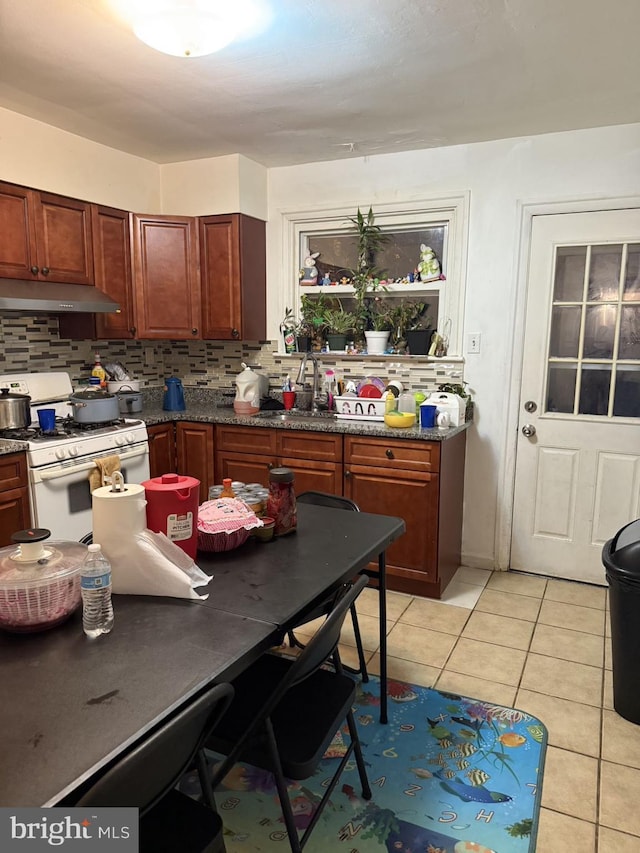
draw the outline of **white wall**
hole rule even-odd
[[[463,543],[464,564],[493,568],[496,558],[496,522],[503,503],[510,503],[511,494],[501,494],[501,468],[514,447],[514,436],[507,436],[506,400],[513,361],[519,364],[520,348],[511,338],[516,308],[517,255],[520,237],[518,204],[525,201],[554,201],[640,194],[640,125],[628,125],[428,150],[271,169],[269,173],[269,215],[268,236],[269,328],[274,331],[283,312],[284,281],[280,211],[323,205],[350,205],[353,210],[378,203],[421,198],[469,189],[471,198],[465,317],[465,331],[482,333],[482,353],[467,356],[465,375],[475,393],[477,418],[468,434]]]
[[[164,213],[193,216],[240,212],[265,220],[267,216],[267,168],[237,154],[227,156],[166,164],[160,166],[162,194],[162,208]]]
[[[0,107],[0,179],[10,182],[122,209],[150,213],[160,213],[160,166],[149,161],[91,141]]]

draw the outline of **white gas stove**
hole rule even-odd
[[[60,372],[50,373],[0,374],[0,387],[31,396],[31,425],[26,428],[0,432],[0,437],[24,442],[29,473],[32,525],[51,529],[53,539],[78,540],[91,531],[91,492],[89,486],[89,472],[96,467],[95,460],[117,454],[126,483],[139,484],[149,478],[149,447],[146,426],[143,421],[124,418],[108,423],[80,424],[74,421],[68,401],[73,389],[69,374]],[[44,434],[38,425],[37,409],[45,406],[56,410],[55,431]]]

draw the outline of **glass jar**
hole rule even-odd
[[[294,472],[287,468],[273,468],[269,474],[269,493],[266,512],[267,516],[273,518],[275,522],[274,535],[279,536],[295,531],[297,524],[297,516],[294,486]]]

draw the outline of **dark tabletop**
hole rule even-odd
[[[199,551],[195,562],[206,572],[214,576],[207,589],[210,594],[205,606],[286,626],[297,614],[326,593],[327,589],[352,578],[392,542],[404,532],[405,524],[402,519],[368,513],[351,512],[340,509],[298,504],[298,524],[297,531],[263,544],[252,539],[236,551],[209,554]]]
[[[52,805],[163,718],[211,682],[233,678],[270,645],[275,626],[220,611],[214,613],[194,602],[177,599],[135,596],[114,596],[115,625],[111,633],[92,642],[84,636],[79,612],[58,628],[37,634],[21,635],[0,632],[0,805]]]
[[[298,531],[268,543],[249,542],[229,554],[198,554],[197,564],[213,575],[207,602],[148,596],[114,596],[115,627],[111,633],[92,642],[83,635],[79,611],[65,624],[44,633],[21,635],[0,632],[0,806],[53,805],[164,718],[213,681],[231,680],[273,643],[281,627],[334,586],[353,577],[405,530],[401,519],[300,504]]]

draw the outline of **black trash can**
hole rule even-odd
[[[602,554],[602,558],[609,587],[612,653],[614,707],[617,713],[633,723],[640,724],[640,518],[621,528],[614,538],[605,543]]]

